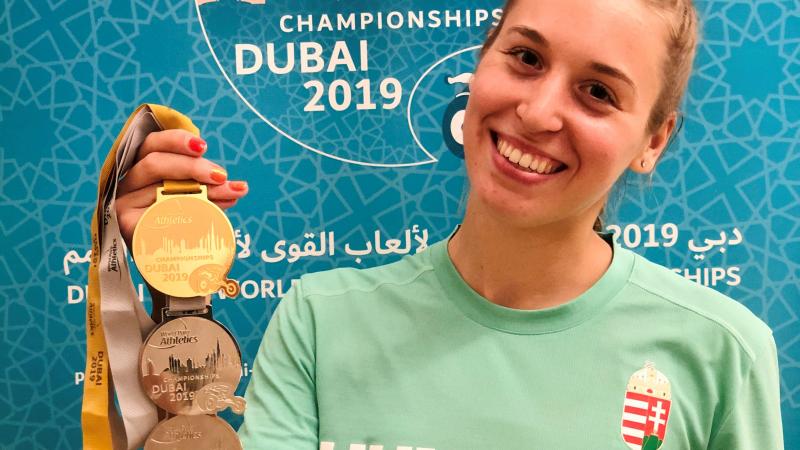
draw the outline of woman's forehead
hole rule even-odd
[[[641,0],[515,0],[506,14],[505,23],[526,24],[571,40],[593,40],[603,42],[615,41],[624,42],[636,41],[647,36],[658,36],[660,46],[664,46],[665,29],[664,24],[659,15]]]
[[[502,33],[525,39],[538,35],[548,47],[563,57],[570,58],[586,65],[598,63],[618,68],[627,74],[639,84],[647,84],[647,78],[660,79],[661,63],[666,55],[666,28],[661,18],[640,0],[515,0],[504,21]]]

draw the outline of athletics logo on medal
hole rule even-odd
[[[655,450],[660,448],[664,441],[671,408],[671,384],[664,374],[656,370],[653,363],[647,362],[643,368],[635,372],[629,379],[625,396],[621,425],[621,433],[626,444],[633,450]]]

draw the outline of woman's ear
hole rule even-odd
[[[639,156],[632,161],[629,167],[632,171],[641,174],[651,173],[669,143],[671,135],[675,130],[677,122],[677,112],[672,112],[657,130],[650,135],[647,141],[647,145]]]

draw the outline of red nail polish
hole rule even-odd
[[[247,183],[242,181],[231,181],[230,184],[231,189],[235,191],[244,191],[247,187]]]
[[[227,177],[227,173],[224,171],[219,169],[215,169],[213,170],[212,170],[210,175],[213,181],[220,183],[224,182],[225,181]]]
[[[206,150],[207,146],[206,142],[200,138],[196,137],[192,137],[189,142],[189,148],[194,152],[200,154]]]

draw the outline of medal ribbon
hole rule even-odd
[[[128,119],[113,145],[101,169],[98,190],[97,207],[92,217],[92,257],[89,272],[89,284],[86,319],[87,356],[81,417],[84,449],[94,450],[119,449],[134,449],[140,447],[157,422],[157,410],[140,386],[138,368],[138,353],[143,339],[155,324],[143,308],[131,280],[126,248],[120,233],[115,210],[115,200],[118,181],[136,161],[136,152],[149,133],[165,129],[183,129],[199,136],[199,131],[186,116],[160,105],[145,104],[138,107]],[[114,391],[122,415],[117,410],[114,399]]]

